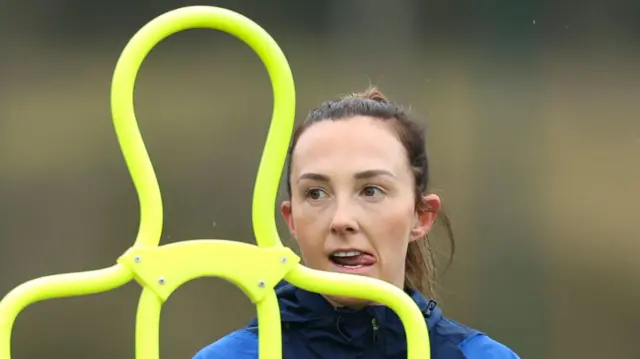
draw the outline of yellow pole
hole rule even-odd
[[[274,212],[277,191],[294,122],[295,106],[295,91],[293,77],[286,58],[277,44],[264,30],[251,20],[232,11],[210,6],[190,6],[168,12],[152,20],[135,34],[122,52],[115,69],[112,84],[111,103],[114,128],[140,201],[140,225],[135,242],[117,261],[116,265],[106,269],[41,277],[18,286],[0,301],[0,359],[9,359],[12,327],[18,314],[29,305],[42,300],[99,293],[117,288],[134,279],[143,287],[136,319],[136,359],[159,359],[159,330],[162,304],[178,287],[191,280],[205,276],[223,277],[234,283],[256,304],[259,324],[259,359],[280,359],[282,355],[280,312],[274,288],[283,278],[301,288],[320,293],[369,299],[387,305],[398,314],[406,330],[408,343],[408,359],[430,359],[429,332],[416,304],[401,290],[380,280],[358,276],[316,271],[299,264],[299,258],[289,249],[283,247],[277,231]],[[145,57],[160,41],[174,33],[193,28],[207,28],[223,31],[235,36],[251,47],[264,63],[272,84],[274,103],[271,122],[257,175],[253,197],[252,216],[256,245],[220,239],[191,240],[159,246],[163,220],[162,197],[156,176],[136,121],[133,99],[136,76]]]

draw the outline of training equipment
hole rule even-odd
[[[91,271],[47,276],[24,283],[7,294],[0,303],[0,359],[10,359],[10,346],[12,326],[19,312],[32,303],[49,299],[93,294],[113,290],[135,279],[142,287],[136,321],[136,359],[159,359],[159,326],[161,306],[178,287],[191,280],[205,276],[222,277],[240,287],[256,306],[259,323],[259,359],[280,359],[282,355],[281,320],[274,286],[283,279],[300,288],[318,293],[368,299],[388,306],[398,314],[406,330],[408,343],[408,359],[430,359],[430,346],[427,328],[422,314],[411,298],[398,288],[381,280],[353,275],[317,271],[300,264],[300,259],[294,252],[283,246],[277,231],[275,216],[276,195],[294,122],[295,92],[293,77],[287,61],[278,45],[265,30],[249,19],[235,12],[211,6],[189,6],[167,12],[152,20],[138,31],[125,47],[116,65],[112,81],[111,102],[113,121],[119,142],[138,195],[140,206],[140,227],[135,242],[112,267]],[[141,64],[152,48],[169,35],[192,28],[206,28],[223,31],[235,36],[251,47],[264,63],[272,83],[274,102],[272,118],[256,179],[252,205],[252,221],[257,245],[219,239],[191,240],[159,246],[163,221],[163,210],[160,188],[136,121],[133,102],[135,80]]]

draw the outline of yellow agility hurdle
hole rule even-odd
[[[135,242],[112,267],[91,271],[47,276],[29,281],[15,288],[0,302],[0,359],[10,359],[12,327],[18,314],[30,304],[49,299],[93,294],[113,290],[135,279],[142,287],[136,321],[136,359],[158,359],[160,314],[162,305],[175,290],[188,281],[205,276],[222,277],[240,287],[256,306],[259,326],[259,359],[280,359],[282,355],[282,340],[280,314],[274,286],[283,279],[300,288],[318,293],[368,299],[387,305],[398,314],[406,330],[408,359],[430,359],[430,344],[426,324],[419,309],[410,297],[397,287],[377,279],[353,275],[317,271],[300,264],[300,258],[291,250],[283,246],[277,231],[274,211],[278,187],[294,122],[295,92],[293,77],[286,58],[277,44],[265,30],[251,20],[235,12],[211,6],[190,6],[170,11],[152,20],[134,35],[124,49],[116,65],[112,81],[111,104],[114,128],[140,201],[140,224]],[[135,80],[141,64],[152,48],[169,35],[191,28],[206,28],[223,31],[235,36],[251,47],[264,63],[272,83],[274,102],[272,118],[256,179],[252,205],[252,221],[257,245],[219,239],[191,240],[160,246],[163,218],[161,194],[154,170],[136,122],[133,101]]]

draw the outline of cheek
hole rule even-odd
[[[392,211],[388,210],[386,216],[373,223],[377,228],[375,236],[378,240],[377,246],[379,251],[385,262],[404,262],[413,224],[413,206],[409,210],[404,206]]]
[[[312,263],[316,261],[320,258],[325,259],[324,254],[324,238],[326,238],[324,227],[328,228],[328,225],[322,224],[323,220],[314,212],[307,211],[302,207],[298,207],[298,211],[293,210],[293,218],[296,229],[296,239],[304,260],[308,263]]]

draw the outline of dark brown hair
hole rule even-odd
[[[427,193],[429,182],[429,165],[425,145],[425,131],[417,122],[413,121],[401,106],[388,100],[377,88],[373,87],[362,93],[355,93],[322,103],[320,106],[310,111],[306,119],[294,132],[291,144],[288,151],[288,161],[286,169],[287,191],[291,198],[291,163],[293,152],[302,133],[315,123],[327,120],[335,121],[348,119],[357,116],[369,116],[387,122],[395,131],[399,140],[404,146],[414,175],[416,211],[429,211],[423,200],[423,195]],[[434,255],[427,237],[409,243],[405,268],[405,287],[417,290],[431,298],[435,297],[436,268]],[[450,265],[455,251],[455,243],[451,223],[445,214],[441,212],[438,217],[444,224],[451,244]]]

